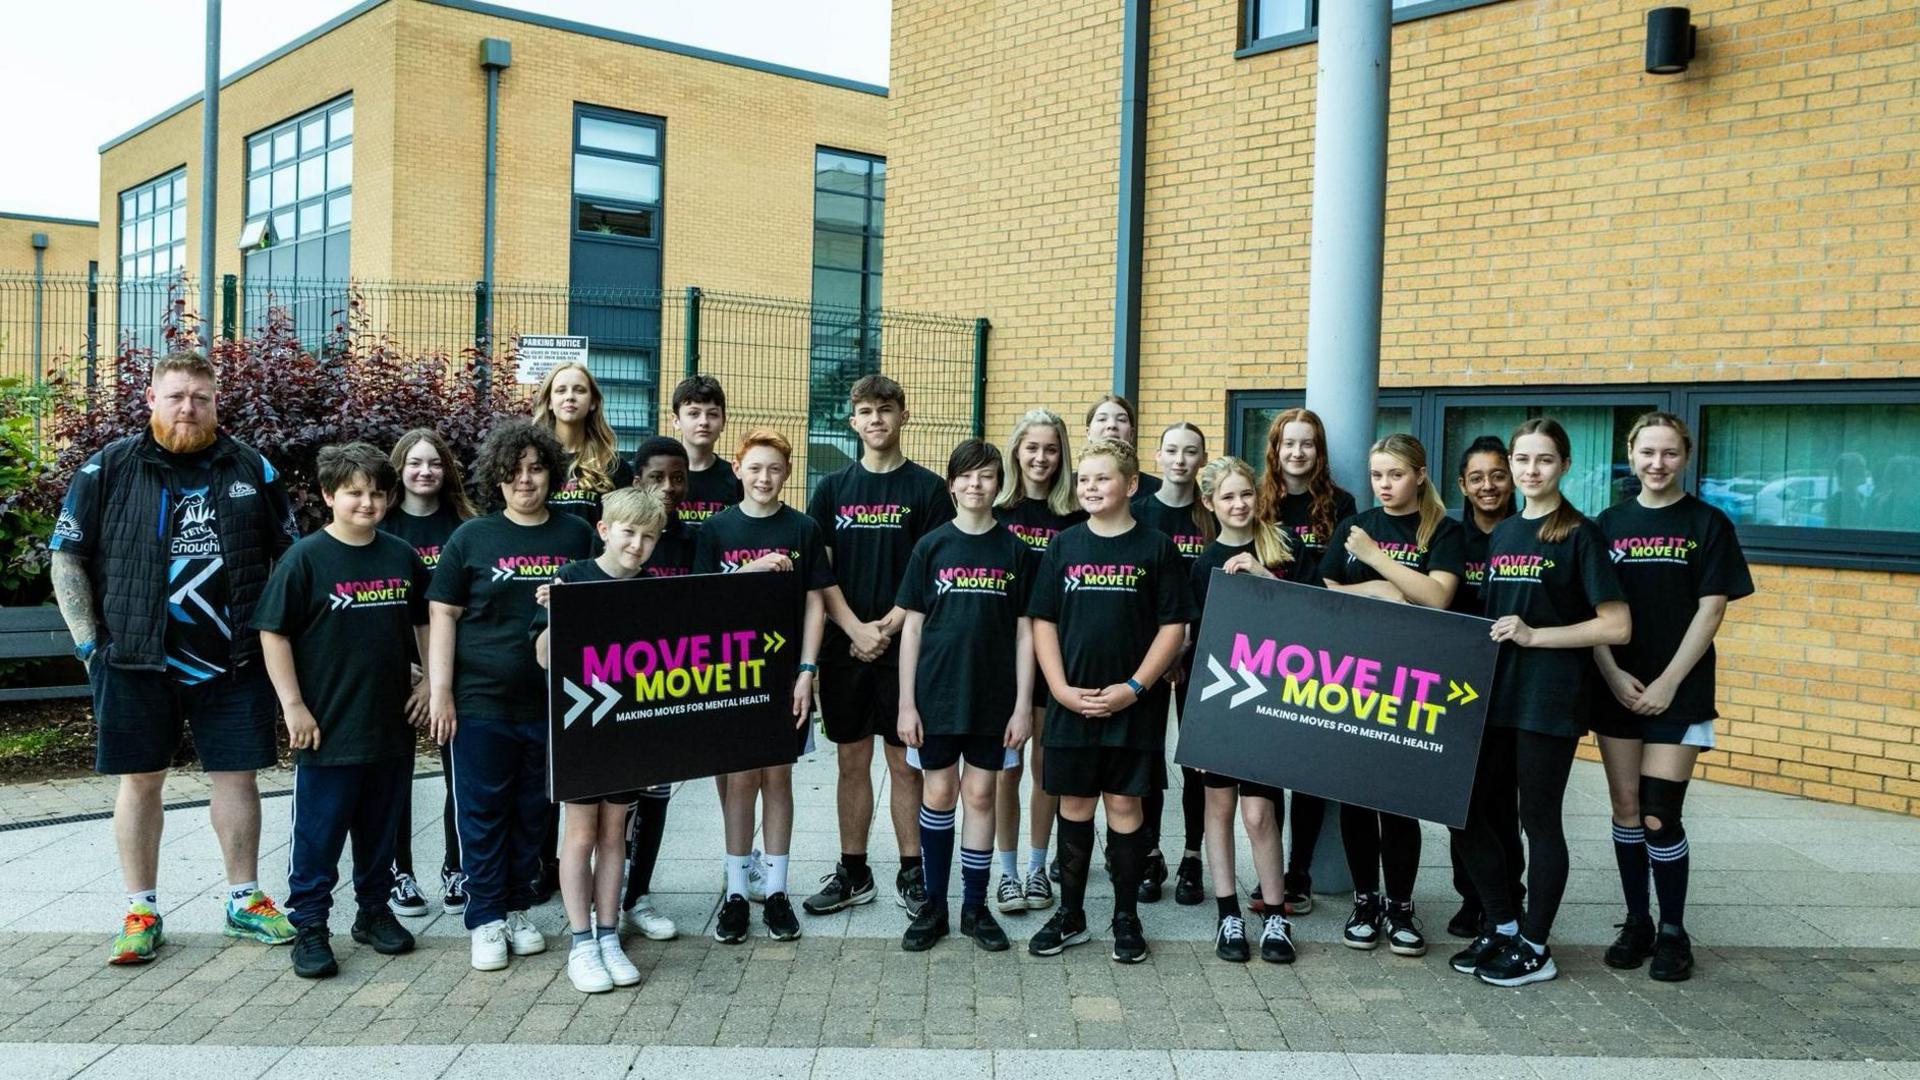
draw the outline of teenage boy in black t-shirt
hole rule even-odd
[[[906,615],[894,602],[915,542],[952,517],[952,503],[939,476],[906,458],[900,447],[901,432],[909,417],[904,389],[885,375],[866,375],[849,391],[850,425],[863,443],[862,458],[821,481],[807,509],[825,536],[844,604],[829,599],[827,629],[821,652],[820,700],[826,736],[837,745],[837,800],[842,858],[833,876],[803,906],[814,915],[869,902],[875,894],[866,849],[873,804],[871,761],[874,737],[882,737],[890,776],[890,808],[901,864],[896,879],[897,902],[916,918],[925,904],[918,834],[921,776],[907,764],[897,729],[899,694],[897,653],[891,648]]]
[[[351,835],[356,913],[351,936],[385,955],[409,952],[415,941],[389,911],[396,807],[410,796],[414,734],[406,716],[410,694],[409,642],[425,655],[428,575],[407,542],[377,530],[397,481],[386,455],[363,442],[322,449],[317,462],[317,480],[334,519],[323,530],[300,541],[283,557],[263,591],[251,623],[260,633],[264,664],[280,700],[296,764],[289,874],[290,919],[297,931],[291,958],[296,975],[307,978],[331,977],[338,969],[329,941],[328,921],[342,847]]]
[[[689,454],[678,440],[662,436],[646,439],[636,450],[634,486],[654,492],[664,505],[667,516],[666,528],[640,572],[645,576],[679,576],[691,573],[695,551],[696,529],[679,515],[687,496],[689,481]]]
[[[1148,690],[1179,657],[1192,607],[1187,565],[1168,536],[1135,523],[1128,502],[1138,478],[1133,447],[1110,439],[1089,444],[1078,466],[1077,490],[1090,521],[1064,531],[1054,540],[1037,575],[1030,605],[1036,659],[1054,697],[1044,727],[1046,789],[1060,797],[1058,829],[1061,870],[1061,907],[1028,945],[1033,955],[1052,955],[1090,938],[1083,906],[1093,840],[1093,817],[1097,802],[1105,805],[1115,895],[1113,960],[1136,964],[1148,955],[1136,908],[1148,850],[1140,799],[1157,785],[1164,756],[1164,717],[1154,715]]]
[[[678,503],[676,518],[689,530],[696,530],[715,514],[742,501],[744,495],[742,483],[730,464],[716,455],[714,448],[726,425],[726,397],[720,382],[711,375],[695,375],[677,384],[671,399],[673,429],[684,449],[686,487]],[[658,456],[649,450],[649,443],[636,452],[633,466],[636,477],[645,471],[648,457]]]

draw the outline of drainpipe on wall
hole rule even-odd
[[[500,73],[511,65],[510,41],[499,38],[485,38],[480,44],[480,63],[486,74],[485,176],[483,232],[483,261],[481,280],[489,297],[493,291],[494,274],[497,166],[497,134]],[[483,341],[478,343],[482,365],[481,376],[484,383],[493,337],[490,305],[484,327]]]
[[[1125,0],[1123,28],[1123,61],[1120,118],[1119,181],[1117,212],[1112,390],[1138,404],[1141,283],[1141,251],[1144,221],[1142,200],[1144,183],[1149,44],[1148,29],[1150,0]]]
[[[32,385],[37,389],[42,383],[44,375],[44,345],[43,334],[44,312],[44,254],[49,245],[48,233],[35,232],[29,237],[34,254],[33,325],[32,343],[33,365]],[[37,445],[41,436],[40,425],[41,405],[37,400],[34,405],[34,434]]]

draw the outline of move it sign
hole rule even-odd
[[[555,585],[550,595],[549,749],[550,791],[556,801],[589,799],[658,784],[793,762],[801,742],[790,707],[798,666],[799,583],[792,573],[741,574],[651,578]]]
[[[1209,589],[1206,615],[1196,640],[1195,682],[1182,721],[1176,760],[1182,765],[1456,827],[1463,826],[1487,712],[1482,689],[1490,684],[1497,652],[1483,619],[1302,585],[1216,571]]]

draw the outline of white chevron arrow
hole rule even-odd
[[[621,701],[620,691],[615,687],[602,680],[594,680],[593,689],[601,696],[602,700],[595,708],[590,722],[595,726]]]
[[[571,726],[584,710],[595,702],[593,697],[570,680],[563,678],[563,690],[574,703],[563,716],[563,729]]]
[[[1226,690],[1231,689],[1236,685],[1233,675],[1224,668],[1213,655],[1209,654],[1206,658],[1207,667],[1216,680],[1204,688],[1201,693],[1201,700],[1206,701]]]
[[[492,581],[496,581],[510,580],[514,578],[514,573],[512,569],[506,567],[496,566],[492,571]]]
[[[336,593],[329,596],[330,606],[330,610],[337,611],[345,608],[351,606],[354,598],[349,594]]]
[[[1240,678],[1245,683],[1245,688],[1234,694],[1229,703],[1231,707],[1238,707],[1265,694],[1268,688],[1249,670],[1241,667],[1238,672]]]

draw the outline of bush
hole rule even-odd
[[[219,376],[219,427],[261,452],[281,472],[301,532],[311,532],[325,522],[327,512],[314,484],[318,450],[337,443],[365,441],[386,450],[408,429],[428,426],[441,434],[461,461],[468,460],[486,432],[502,415],[525,414],[528,403],[514,399],[512,360],[497,364],[488,392],[476,390],[479,355],[471,349],[455,360],[438,354],[405,355],[384,335],[367,333],[357,299],[350,301],[344,322],[323,342],[318,355],[301,343],[284,311],[270,312],[265,328],[250,338],[216,341],[209,354]],[[144,396],[154,358],[152,351],[129,349],[115,357],[111,371],[93,391],[60,374],[51,377],[47,443],[58,450],[46,461],[26,501],[48,522],[36,535],[41,552],[72,473],[107,442],[146,429],[149,415]],[[168,330],[169,348],[195,344],[189,331]]]
[[[46,388],[27,385],[16,379],[0,379],[0,444],[0,605],[15,606],[40,604],[50,592],[46,577],[47,556],[45,546],[54,518],[35,502],[35,487],[43,470],[34,418],[42,414],[52,393]]]

